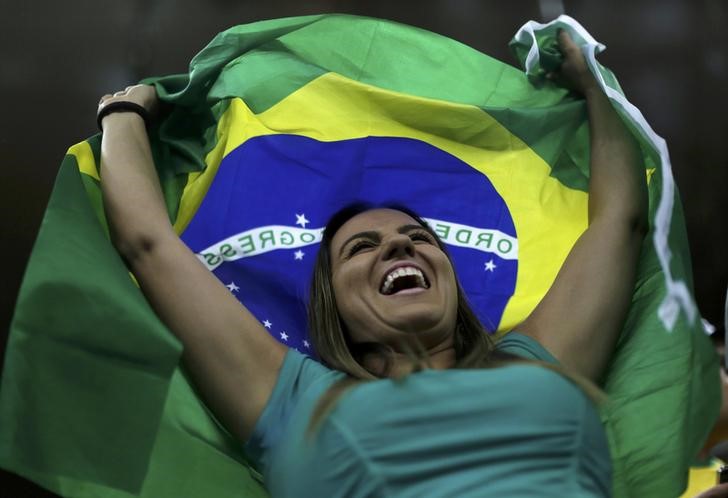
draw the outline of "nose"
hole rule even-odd
[[[415,250],[414,245],[410,237],[404,234],[396,234],[389,238],[385,243],[383,254],[385,260],[395,259],[406,256],[413,257]]]

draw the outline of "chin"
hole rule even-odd
[[[450,318],[454,324],[456,316],[456,306],[449,300],[444,297],[425,294],[406,294],[400,293],[393,296],[387,296],[383,309],[389,317],[393,317],[395,321],[403,325],[410,324],[417,324],[425,328],[447,322]]]
[[[390,320],[389,325],[393,328],[406,334],[415,335],[419,337],[445,337],[454,327],[455,319],[454,313],[451,321],[442,311],[433,310],[431,306],[406,305],[398,310],[397,316]]]

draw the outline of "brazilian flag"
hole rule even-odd
[[[688,466],[715,419],[720,399],[716,357],[704,333],[694,300],[683,218],[665,144],[623,95],[614,76],[593,57],[604,48],[573,20],[564,16],[549,24],[526,23],[511,44],[526,73],[442,36],[387,21],[340,15],[325,15],[265,21],[223,31],[191,61],[188,74],[152,79],[164,105],[162,116],[148,132],[171,220],[180,236],[240,301],[249,308],[276,339],[304,353],[314,355],[303,323],[312,265],[325,221],[335,211],[354,200],[407,205],[422,214],[451,249],[458,275],[481,321],[495,334],[506,334],[530,313],[548,289],[573,244],[587,226],[588,130],[584,100],[546,81],[543,75],[561,62],[554,35],[559,27],[570,31],[611,101],[640,143],[649,190],[651,229],[642,251],[632,306],[605,381],[609,402],[601,408],[614,462],[614,492],[617,497],[676,496],[684,488]],[[157,319],[109,241],[99,186],[99,135],[72,147],[64,160],[24,280],[12,326],[0,393],[0,465],[62,495],[77,497],[262,497],[267,495],[240,448],[213,420],[179,365],[181,345]]]

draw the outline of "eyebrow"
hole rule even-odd
[[[407,224],[409,225],[404,225],[399,227],[397,231],[401,234],[404,234],[411,231],[416,230],[426,230],[424,227],[418,224]]]
[[[377,242],[381,241],[381,237],[378,231],[362,231],[364,232],[359,232],[349,237],[342,245],[339,252],[339,256],[342,256],[347,245],[351,242],[356,239],[363,238],[369,239]],[[397,230],[398,233],[403,234],[407,233],[414,230],[424,230],[424,227],[418,224],[408,224],[400,226]]]

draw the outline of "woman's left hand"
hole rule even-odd
[[[589,68],[583,53],[579,46],[574,42],[566,30],[560,30],[557,36],[558,37],[559,47],[563,55],[564,59],[558,71],[547,74],[547,78],[566,88],[570,89],[585,95],[594,90],[600,90],[598,83]]]
[[[589,119],[590,149],[589,153],[590,171],[588,209],[589,228],[580,236],[545,296],[518,330],[536,339],[567,368],[596,381],[601,380],[622,329],[632,300],[641,245],[649,226],[647,217],[648,207],[645,173],[637,144],[590,70],[582,51],[564,30],[558,36],[564,60],[559,70],[552,75],[551,79],[584,95]]]

